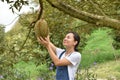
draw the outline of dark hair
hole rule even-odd
[[[72,33],[74,36],[74,40],[78,42],[77,43],[75,46],[74,50],[77,51],[79,50],[77,48],[80,42],[80,37],[78,33],[74,32],[69,32],[67,33]]]

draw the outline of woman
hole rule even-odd
[[[81,55],[78,51],[77,53],[77,47],[80,41],[80,38],[78,34],[74,32],[69,32],[65,37],[63,40],[63,44],[65,47],[65,49],[57,48],[54,44],[50,42],[49,35],[48,37],[44,39],[40,37],[38,38],[37,38],[40,43],[44,45],[47,49],[52,60],[56,66],[56,80],[75,80],[75,74],[80,63],[81,59]]]

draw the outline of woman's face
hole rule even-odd
[[[74,47],[75,46],[77,41],[74,40],[74,37],[73,33],[68,33],[63,40],[63,45],[67,47]]]

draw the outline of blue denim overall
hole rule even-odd
[[[68,71],[68,70],[67,66],[57,66],[57,67],[56,80],[69,80]],[[63,54],[65,51],[64,51],[60,54],[59,59],[60,59]]]

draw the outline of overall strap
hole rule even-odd
[[[60,54],[59,59],[60,59],[63,54],[65,51],[64,51]]]
[[[68,69],[67,65],[65,66],[57,66],[56,76],[56,80],[69,80],[69,76]],[[62,55],[63,55],[65,51],[61,52],[61,53],[59,57],[59,59],[60,59]]]

